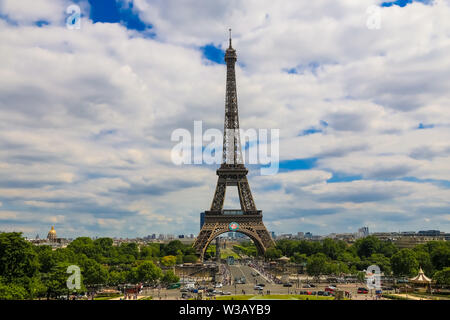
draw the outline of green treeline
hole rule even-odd
[[[280,240],[276,242],[276,246],[267,250],[265,256],[269,260],[274,260],[283,256],[289,257],[291,262],[305,264],[307,273],[314,276],[325,274],[331,275],[356,274],[371,265],[378,265],[385,275],[389,275],[409,277],[416,275],[420,266],[428,277],[432,277],[442,284],[450,285],[450,241],[431,241],[425,244],[418,245],[411,249],[398,249],[392,242],[382,241],[375,237],[369,236],[358,240],[350,246],[344,241],[329,239],[321,241],[291,240]]]
[[[167,284],[178,282],[179,280],[170,267],[180,263],[195,263],[198,259],[193,248],[189,245],[185,245],[176,239],[167,244],[156,243],[140,246],[135,243],[123,243],[119,246],[113,246],[113,240],[109,238],[101,238],[94,240],[87,237],[80,237],[71,242],[67,247],[54,250],[49,246],[44,245],[38,246],[33,245],[25,240],[20,233],[0,233],[0,299],[20,299],[53,298],[68,294],[66,282],[70,274],[66,273],[68,265],[77,265],[81,271],[82,288],[78,292],[85,292],[90,288],[98,288],[98,286],[116,286],[120,284],[135,284],[139,283],[154,284],[160,283]],[[163,267],[169,271],[163,272]]]

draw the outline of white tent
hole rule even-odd
[[[418,274],[418,275],[414,277],[409,279],[410,282],[418,284],[427,284],[431,283],[432,280],[425,275],[421,267]]]

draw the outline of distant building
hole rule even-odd
[[[438,230],[430,230],[426,231],[422,231],[416,232],[412,231],[402,232],[379,232],[371,234],[376,237],[382,241],[389,241],[393,243],[400,248],[412,248],[417,245],[426,243],[430,241],[450,241],[450,234],[442,232]]]
[[[304,238],[308,239],[312,239],[313,236],[311,232],[307,232],[304,234]]]
[[[200,229],[203,227],[205,219],[205,212],[201,212],[200,215]]]
[[[180,239],[184,239],[186,237],[182,234],[180,235],[178,235],[179,240]]]
[[[275,239],[276,237],[276,235],[274,231],[272,231],[270,232],[272,239]]]
[[[297,238],[302,239],[304,238],[304,232],[297,232]]]
[[[363,227],[358,229],[357,236],[357,238],[361,238],[366,237],[369,235],[369,228],[365,226]]]
[[[56,242],[57,238],[56,232],[54,228],[54,226],[52,226],[50,231],[48,232],[47,239],[51,242]]]

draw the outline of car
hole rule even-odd
[[[312,287],[308,284],[306,284],[302,286],[304,287],[302,288],[310,288]]]
[[[317,286],[313,284],[310,284],[310,288],[311,287],[313,288]]]
[[[264,287],[265,287],[265,284],[263,283],[259,283],[261,284],[257,284],[257,286]]]
[[[284,282],[283,287],[292,287],[292,284],[290,283],[285,283]]]
[[[382,294],[382,290],[377,290],[376,289],[375,294],[380,295]]]
[[[357,293],[360,294],[368,294],[369,290],[368,292],[368,289],[361,287],[362,288],[358,288]]]
[[[182,293],[182,294],[181,298],[186,299],[192,298],[192,295],[191,295],[187,293]]]
[[[217,283],[215,286],[215,288],[222,288],[223,287],[222,283]]]
[[[222,295],[231,295],[231,292],[227,291],[226,292],[222,292]]]
[[[180,292],[189,292],[188,288],[182,288],[181,287]]]
[[[325,288],[325,291],[330,292],[334,292],[336,289],[337,288],[333,286],[329,286]]]
[[[256,285],[254,286],[254,290],[264,290],[264,288],[260,286]]]
[[[206,295],[206,296],[211,297],[215,296],[215,294],[211,292],[208,292]]]
[[[324,296],[325,294],[325,292],[323,291],[318,291],[317,294],[319,296]]]

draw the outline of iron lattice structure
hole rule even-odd
[[[274,242],[262,221],[262,211],[257,209],[253,198],[247,178],[248,171],[243,162],[241,148],[239,129],[239,121],[236,84],[235,68],[235,64],[237,60],[236,50],[232,47],[231,37],[230,35],[229,45],[225,55],[225,59],[227,68],[225,112],[223,148],[223,157],[221,167],[217,170],[218,180],[210,210],[205,212],[205,218],[204,223],[196,240],[193,245],[202,260],[206,249],[211,241],[221,234],[227,232],[231,231],[243,233],[253,240],[258,250],[259,255],[265,253],[266,249],[274,245]],[[223,208],[226,191],[227,186],[237,186],[241,210],[224,210]]]

